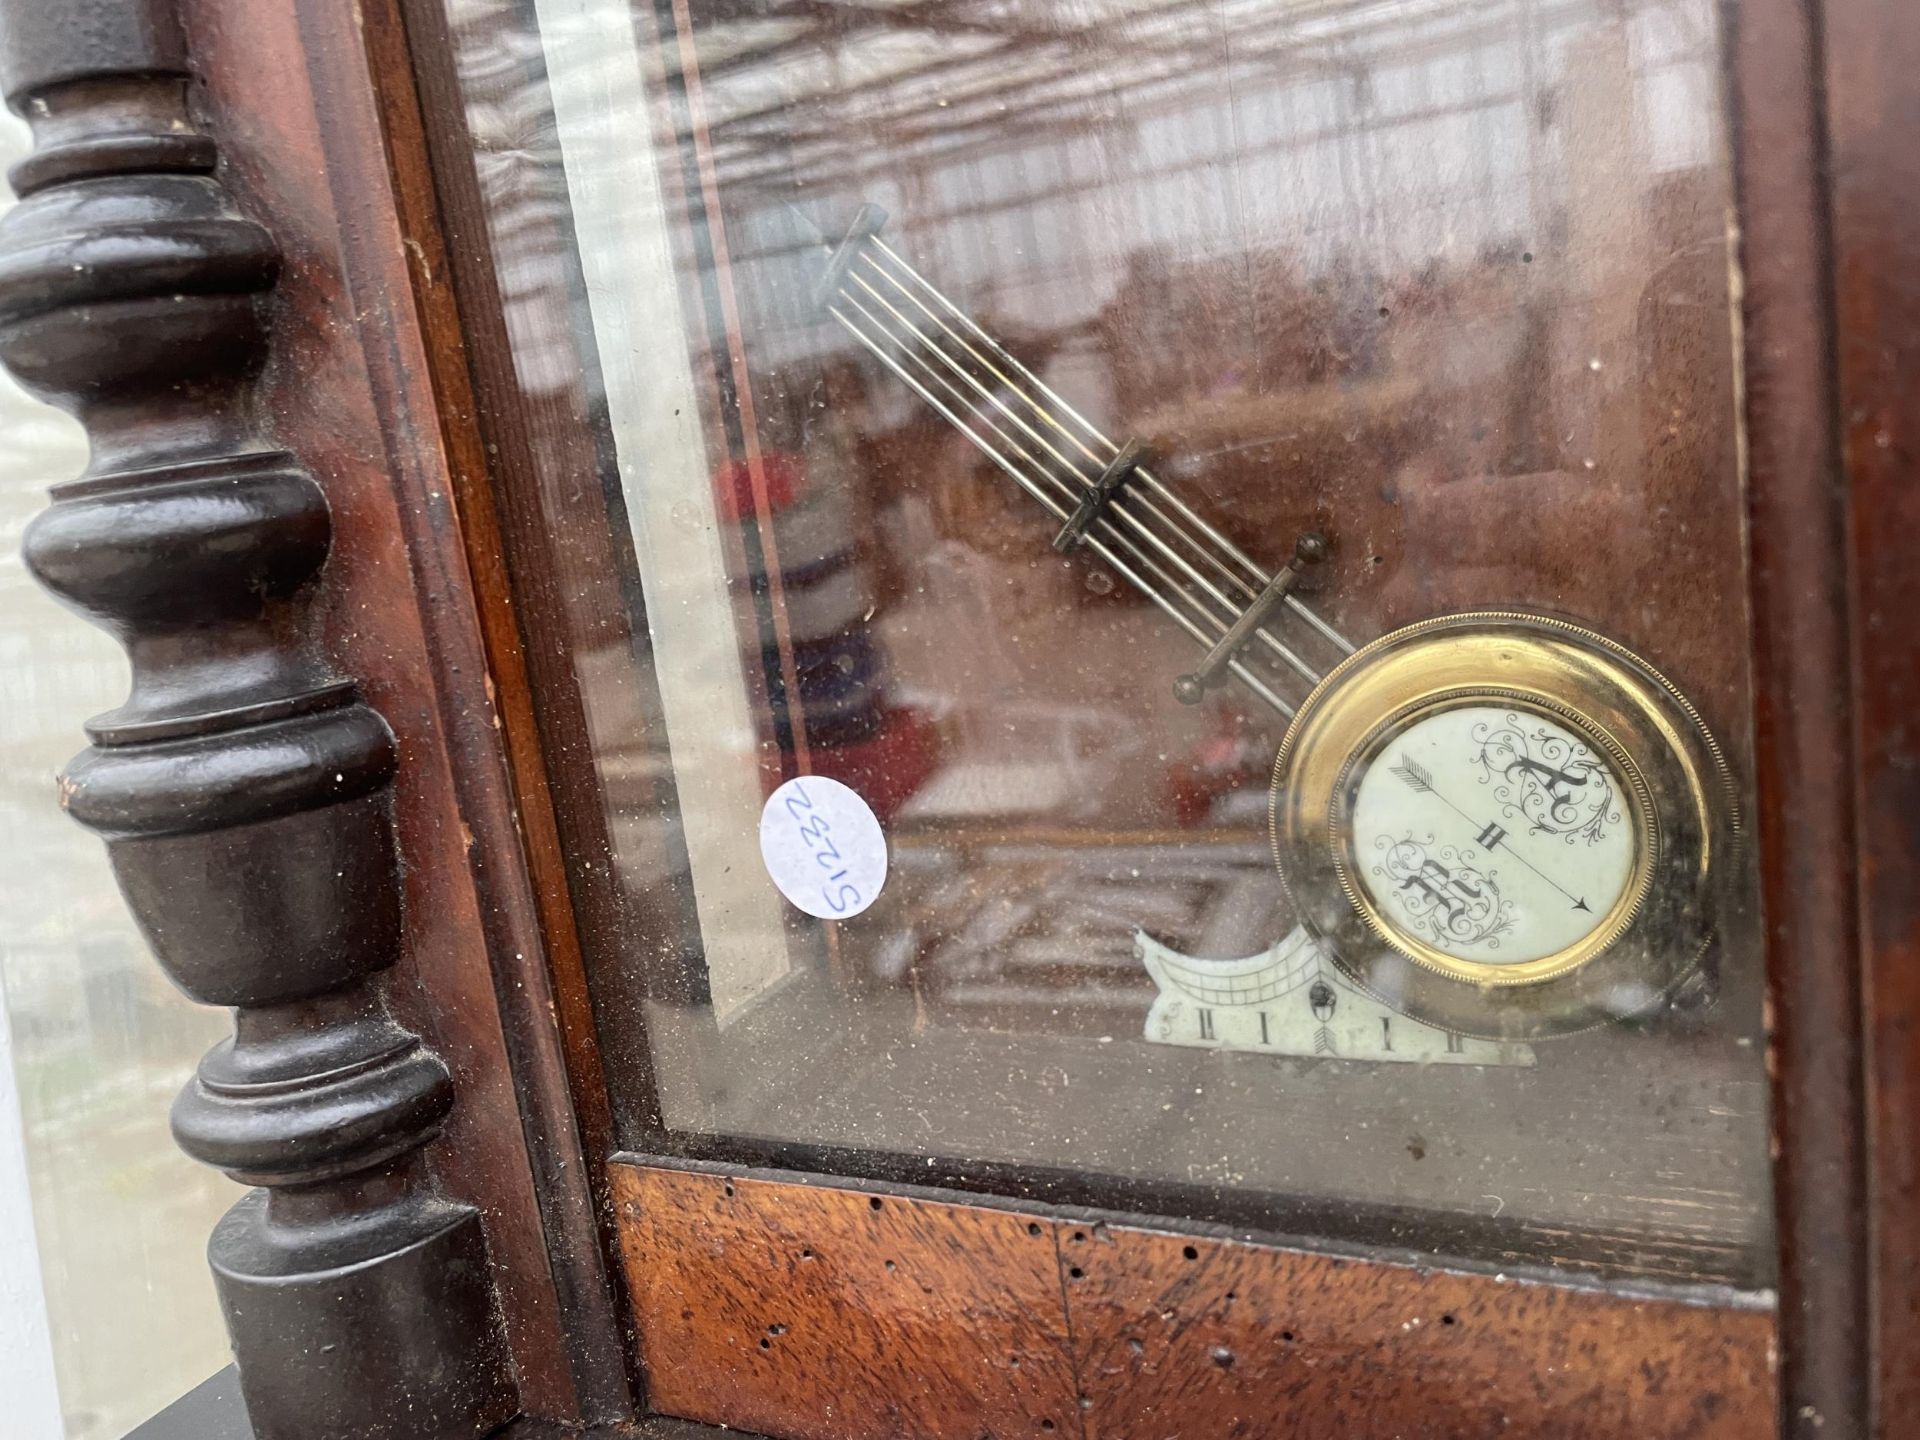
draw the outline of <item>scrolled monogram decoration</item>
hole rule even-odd
[[[1471,865],[1456,846],[1435,845],[1432,835],[1417,839],[1409,833],[1398,839],[1383,834],[1373,842],[1378,857],[1372,872],[1386,881],[1401,913],[1412,929],[1440,942],[1499,949],[1501,934],[1513,927],[1515,907],[1503,898],[1494,872]]]
[[[1476,723],[1471,735],[1480,748],[1474,758],[1505,817],[1526,825],[1528,833],[1560,836],[1570,845],[1578,838],[1594,844],[1606,837],[1605,827],[1621,819],[1606,763],[1584,743],[1537,721],[1530,723],[1518,713],[1508,713],[1503,724]]]

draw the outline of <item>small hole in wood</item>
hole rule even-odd
[[[763,1350],[770,1350],[770,1341],[763,1337],[759,1342],[759,1347]]]
[[[1292,1343],[1295,1338],[1294,1332],[1290,1330],[1283,1330],[1281,1333],[1281,1338],[1283,1342]]]
[[[1019,1355],[1011,1355],[1008,1362],[1010,1368],[1020,1368],[1021,1362]]]
[[[892,1273],[897,1270],[897,1266],[895,1262],[888,1259],[885,1263],[885,1268],[887,1272]]]
[[[1184,1247],[1183,1252],[1184,1258],[1190,1261],[1197,1261],[1199,1252],[1195,1246],[1189,1245]]]
[[[1077,1280],[1084,1277],[1084,1271],[1078,1266],[1070,1268],[1069,1273],[1070,1277]]]
[[[769,1326],[769,1334],[776,1336],[786,1333],[788,1327],[780,1322]]]
[[[1072,1235],[1072,1241],[1076,1243],[1084,1243],[1087,1237],[1085,1232],[1076,1230]]]
[[[1042,1235],[1042,1226],[1036,1222],[1034,1223],[1029,1223],[1027,1227],[1027,1233],[1031,1236],[1036,1237]]]
[[[1043,1419],[1040,1423],[1040,1428],[1044,1431],[1052,1432],[1055,1428],[1055,1422],[1050,1419]]]
[[[804,1248],[801,1253],[801,1259],[810,1261],[815,1258],[814,1251],[810,1248]]]
[[[882,1208],[882,1201],[880,1197],[870,1197],[869,1205],[871,1210],[877,1211]]]
[[[733,1185],[729,1183],[724,1186],[724,1193],[728,1198],[735,1196],[735,1189]]]
[[[1224,1297],[1227,1302],[1233,1302],[1237,1300],[1237,1292],[1229,1290]]]
[[[1445,1326],[1452,1326],[1456,1324],[1456,1316],[1450,1314],[1444,1314],[1441,1318],[1441,1323]]]

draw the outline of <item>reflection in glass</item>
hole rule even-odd
[[[628,925],[595,958],[602,1045],[654,1073],[616,1096],[626,1142],[1219,1215],[1273,1228],[1646,1276],[1766,1283],[1768,1219],[1756,932],[1747,857],[1717,858],[1732,895],[1715,941],[1679,984],[1620,998],[1616,1022],[1569,1038],[1435,1023],[1310,944],[1267,847],[1267,780],[1290,713],[1353,646],[1425,618],[1509,606],[1570,617],[1654,661],[1743,772],[1747,684],[1723,142],[1712,7],[1690,0],[1354,0],[1350,3],[750,5],[582,3],[452,0],[475,150],[519,377],[539,416],[533,445],[549,526],[578,554],[567,633]],[[761,800],[789,774],[830,774],[861,792],[886,824],[895,868],[880,904],[846,924],[815,923],[780,902],[753,848]],[[1175,684],[1310,535],[1331,543],[1201,704],[1180,704]],[[1076,499],[1132,440],[1146,461],[1080,545],[1052,545]],[[583,444],[604,484],[582,492]]]

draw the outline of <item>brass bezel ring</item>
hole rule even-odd
[[[1291,723],[1275,761],[1269,811],[1273,859],[1299,914],[1343,971],[1375,997],[1417,1018],[1464,1034],[1499,1040],[1532,1040],[1578,1031],[1645,1011],[1674,990],[1696,966],[1718,925],[1729,855],[1740,838],[1732,778],[1720,749],[1684,696],[1645,660],[1593,631],[1551,617],[1500,611],[1475,612],[1421,622],[1388,634],[1349,656],[1316,687]],[[1506,967],[1466,961],[1424,945],[1375,911],[1351,873],[1347,816],[1359,767],[1408,724],[1440,710],[1480,703],[1532,707],[1565,723],[1604,749],[1631,791],[1640,829],[1634,876],[1602,922],[1582,940],[1549,957]]]

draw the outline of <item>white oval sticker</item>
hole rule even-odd
[[[835,780],[817,775],[791,778],[775,790],[763,808],[760,825],[760,846],[767,871],[782,894],[801,911],[825,919],[845,919],[864,911],[875,901],[886,879],[889,861],[885,836],[872,809],[854,790]]]

